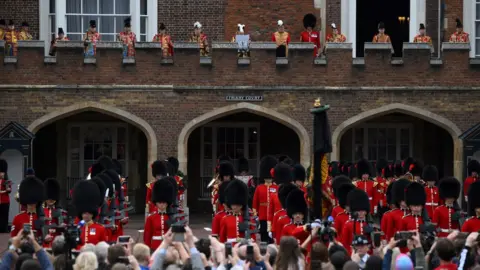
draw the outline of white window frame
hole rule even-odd
[[[463,16],[464,31],[470,35],[470,43],[471,49],[469,55],[472,58],[480,58],[480,52],[476,53],[476,43],[480,41],[480,35],[478,38],[476,35],[476,27],[475,25],[477,21],[480,22],[480,20],[476,20],[476,10],[477,0],[463,0],[463,10],[464,18]]]
[[[392,129],[392,128],[396,129],[396,144],[395,142],[396,150],[396,160],[401,160],[400,151],[401,142],[400,133],[401,129],[409,129],[409,156],[412,156],[413,152],[413,125],[408,123],[369,123],[367,124],[363,124],[352,128],[352,147],[351,156],[353,161],[355,158],[355,147],[353,147],[355,143],[355,129],[363,129],[363,158],[368,159],[368,147],[369,149],[368,142],[368,129],[371,128],[377,129],[381,128]],[[376,161],[375,159],[370,161]]]
[[[215,166],[215,162],[218,157],[216,156],[217,150],[217,134],[216,130],[219,128],[244,128],[244,141],[245,157],[249,157],[249,151],[248,132],[249,128],[257,128],[257,141],[256,146],[257,156],[256,169],[257,175],[254,175],[254,178],[258,176],[259,169],[260,153],[260,140],[261,136],[260,123],[258,122],[242,122],[236,123],[220,122],[217,123],[210,123],[202,126],[201,131],[201,138],[200,161],[200,176],[202,179],[209,176],[209,174],[213,175],[214,167],[211,168],[210,172],[207,173],[204,169],[204,128],[212,128],[212,154],[213,166]],[[198,200],[206,200],[210,198],[204,198],[201,193]],[[203,192],[202,188],[200,193]]]
[[[39,34],[40,40],[45,40],[45,55],[48,55],[50,47],[51,38],[50,33],[50,17],[49,6],[50,0],[39,0]],[[146,37],[146,41],[151,40],[158,31],[158,0],[147,0],[147,8]],[[55,0],[55,35],[59,27],[63,28],[65,32],[67,28],[66,17],[66,0]],[[130,9],[132,21],[132,31],[137,34],[137,42],[140,37],[140,17],[146,17],[141,15],[140,14],[140,0],[130,0]],[[123,16],[115,14],[110,16]],[[105,17],[110,15],[101,15]]]
[[[84,168],[85,159],[84,158],[84,151],[83,151],[85,143],[84,138],[84,132],[86,128],[92,127],[96,127],[121,128],[125,128],[126,133],[125,152],[125,164],[123,170],[124,175],[128,175],[129,161],[130,148],[129,143],[130,134],[127,123],[112,122],[91,123],[85,122],[76,122],[74,123],[69,123],[67,126],[67,177],[71,177],[71,166],[72,162],[71,157],[71,132],[72,128],[76,127],[80,128],[79,140],[80,144],[79,150],[80,149],[79,157],[80,165],[79,170],[83,176],[88,168]],[[116,131],[112,140],[112,146],[117,144],[118,139],[117,137],[118,133]],[[112,147],[112,155],[116,157],[117,151],[117,147]],[[75,178],[79,176],[75,176]]]
[[[347,43],[352,43],[353,50],[352,53],[352,57],[356,59],[356,49],[357,5],[357,0],[341,0],[341,32],[345,35],[347,39]],[[426,19],[426,0],[410,0],[410,9],[409,32],[409,42],[412,42],[414,38],[418,31],[419,23],[425,23]],[[388,32],[388,25],[387,27],[387,34]]]

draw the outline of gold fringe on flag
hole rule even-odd
[[[324,188],[325,187],[328,177],[328,159],[326,154],[323,154],[320,163],[321,172],[322,180],[321,178],[322,189],[322,193],[324,193],[325,195]],[[329,198],[326,198],[323,194],[322,196],[322,205],[320,206],[322,209],[322,216],[325,217],[329,211],[329,207],[330,203]],[[308,186],[313,187],[314,171],[314,167],[311,163],[310,170],[310,171],[308,179]],[[314,195],[312,191],[312,196],[308,196],[308,202],[311,208],[315,207],[313,204],[314,201],[313,198]],[[313,163],[314,159],[313,155],[312,158],[312,163]]]

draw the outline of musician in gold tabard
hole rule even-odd
[[[20,31],[18,33],[18,40],[32,40],[33,38],[33,37],[29,31],[29,24],[26,22],[22,22],[22,26]]]
[[[391,43],[391,39],[390,39],[389,35],[385,34],[385,26],[383,22],[380,22],[378,25],[378,34],[376,34],[373,38],[373,43]]]
[[[277,24],[278,26],[278,30],[272,34],[272,41],[276,43],[277,47],[276,53],[276,57],[287,57],[288,55],[288,45],[290,42],[291,38],[289,33],[285,31],[285,27],[283,21],[279,20]]]
[[[431,45],[432,45],[432,40],[430,36],[426,35],[426,29],[424,24],[422,23],[421,22],[419,29],[419,34],[415,36],[413,42],[416,43],[427,43]]]
[[[198,43],[200,48],[200,56],[204,57],[208,57],[209,53],[209,46],[207,37],[202,31],[202,26],[200,22],[196,22],[194,25],[194,31],[190,37],[189,41]]]
[[[158,42],[161,44],[162,52],[162,56],[165,57],[172,57],[173,55],[173,45],[172,40],[170,35],[166,34],[166,28],[165,26],[162,22],[159,27],[159,33],[155,35],[152,42]]]

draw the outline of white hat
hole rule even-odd
[[[201,23],[197,21],[197,22],[194,23],[194,27],[197,28],[201,28],[202,27]]]
[[[282,20],[278,20],[278,23],[277,21],[278,26],[283,26],[283,24],[284,24]]]
[[[239,24],[237,25],[239,30],[239,31],[243,33],[244,32],[245,24]]]
[[[332,23],[331,26],[333,29],[336,29],[336,24],[334,23]]]

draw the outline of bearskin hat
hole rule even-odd
[[[451,198],[457,199],[460,195],[461,185],[459,181],[456,178],[452,177],[446,177],[441,180],[439,184],[439,192],[440,198],[444,199]]]
[[[394,204],[392,197],[393,197],[392,195],[392,191],[393,183],[392,183],[387,186],[386,195],[387,204],[389,205]]]
[[[293,158],[292,160],[288,155],[283,155],[278,158],[278,162],[284,163],[290,166],[293,166],[294,164]]]
[[[245,207],[247,205],[248,201],[248,188],[246,184],[242,181],[237,179],[232,179],[234,180],[229,181],[227,188],[226,186],[225,194],[226,202],[227,206],[231,208],[232,205],[241,205]]]
[[[400,160],[398,160],[394,163],[393,168],[393,172],[394,176],[399,177],[403,175],[404,173],[402,164],[404,163]]]
[[[350,191],[347,196],[347,200],[346,204],[350,207],[350,211],[353,213],[354,212],[361,211],[365,211],[368,213],[370,210],[370,206],[369,197],[367,193],[361,189],[355,188]]]
[[[305,196],[303,191],[299,189],[295,189],[290,192],[286,198],[286,207],[287,215],[291,218],[296,213],[303,213],[305,218],[308,212],[308,207],[304,197]]]
[[[480,195],[479,197],[480,191],[480,182],[476,181],[471,184],[468,190],[468,210],[469,216],[476,216],[475,210],[476,208],[480,208]]]
[[[33,177],[28,177],[21,181],[19,189],[19,196],[20,204],[23,205],[32,204],[36,204],[44,201],[45,197],[45,193],[44,186],[43,182],[38,178],[31,176]]]
[[[34,176],[35,174],[35,170],[32,168],[27,168],[25,174],[25,175]]]
[[[474,159],[473,159],[471,160],[470,160],[467,167],[468,167],[468,174],[470,175],[474,172],[476,172],[480,174],[480,162]]]
[[[4,159],[0,159],[0,172],[7,173],[8,171],[8,164]]]
[[[357,178],[358,178],[358,170],[356,165],[355,164],[351,164],[348,168],[348,177],[352,179]]]
[[[289,183],[293,181],[293,170],[291,166],[281,162],[276,165],[273,172],[274,172],[274,182],[278,185],[286,183]]]
[[[403,173],[404,174],[411,171],[413,169],[415,161],[413,157],[409,157],[402,161],[402,165]]]
[[[419,160],[415,160],[415,162],[409,167],[411,168],[410,171],[413,176],[422,176],[423,170],[423,162]]]
[[[331,161],[329,165],[329,176],[334,177],[335,177],[341,174],[341,170],[340,163],[337,161]]]
[[[101,173],[105,170],[111,169],[115,169],[116,165],[115,167],[114,163],[110,157],[104,155],[104,156],[99,157],[96,162],[92,165],[91,172],[91,178],[92,178]]]
[[[405,201],[408,206],[425,205],[426,201],[426,196],[425,189],[423,185],[417,182],[412,182],[406,187],[405,192]]]
[[[340,175],[332,179],[332,189],[335,196],[338,200],[337,191],[338,193],[338,188],[344,184],[350,184],[352,183],[351,179],[346,176],[342,175]]]
[[[264,180],[267,179],[272,179],[271,170],[274,169],[278,162],[277,162],[276,158],[270,155],[267,155],[262,158],[260,162],[260,170],[259,177],[260,183],[264,183]]]
[[[96,21],[94,20],[90,20],[89,25],[90,23],[90,27],[95,28],[96,26]]]
[[[233,179],[235,174],[235,170],[233,165],[231,162],[227,161],[221,161],[218,166],[218,173],[221,179],[223,179],[224,176],[230,176],[232,180]]]
[[[350,169],[351,163],[347,162],[343,163],[341,161],[339,165],[340,167],[340,174],[342,175],[349,176]],[[334,175],[332,174],[334,169],[332,169],[332,173],[328,173],[331,175]]]
[[[57,201],[59,200],[60,190],[60,185],[58,181],[56,179],[52,178],[49,178],[45,180],[44,184],[45,190],[46,200],[52,200]]]
[[[317,19],[316,16],[310,13],[304,16],[303,21],[304,28],[306,28],[311,27],[312,29],[315,28]]]
[[[118,175],[123,175],[123,167],[120,162],[116,159],[111,160],[113,161],[114,165],[115,168],[114,168]]]
[[[158,176],[167,176],[168,172],[168,163],[162,160],[155,160],[151,166],[152,171],[152,175],[155,179]]]
[[[378,29],[385,29],[385,26],[384,22],[379,22],[378,27]]]
[[[386,178],[390,178],[394,177],[393,169],[393,165],[392,164],[388,164],[388,166],[386,166],[384,170],[383,175]]]
[[[463,25],[460,19],[458,17],[456,20],[456,28],[463,28]]]
[[[217,160],[217,164],[223,161],[228,161],[232,163],[233,163],[233,161],[230,157],[225,155],[222,155],[218,157]]]
[[[225,204],[226,200],[226,188],[229,183],[230,182],[222,182],[219,186],[218,193],[219,197],[218,198],[219,204],[221,205]]]
[[[353,184],[349,183],[345,183],[347,184],[343,184],[337,189],[337,193],[338,197],[337,197],[340,207],[342,207],[344,210],[347,204],[347,197],[350,191],[351,191],[356,188]]]
[[[77,212],[77,216],[81,219],[83,213],[88,213],[92,214],[94,219],[98,213],[99,202],[101,201],[102,196],[98,187],[93,181],[80,181],[75,184],[73,189],[72,198],[72,202]]]
[[[177,158],[173,157],[168,157],[167,159],[168,163],[170,163],[173,167],[175,175],[178,171],[179,167],[179,162]]]
[[[286,199],[289,193],[293,190],[298,189],[297,185],[296,185],[292,183],[289,183],[281,185],[278,191],[278,198],[281,205],[283,209],[286,209]]]
[[[384,176],[385,172],[385,170],[388,166],[388,161],[386,159],[382,158],[378,159],[375,165],[375,168],[379,176]]]
[[[362,159],[358,161],[356,165],[357,165],[357,176],[358,178],[362,178],[362,175],[367,174],[371,176],[372,176],[372,168],[371,164],[368,160],[364,159]]]
[[[121,184],[119,176],[115,170],[111,169],[105,171],[105,174],[111,179],[115,189],[116,195],[120,201],[124,201],[124,197],[123,192],[121,188]]]
[[[175,178],[171,176],[166,176],[168,177],[163,177],[162,179],[170,181],[170,183],[171,183],[173,187],[173,191],[174,199],[176,198],[178,191],[178,185]]]
[[[391,196],[392,204],[399,206],[401,201],[405,201],[405,191],[407,186],[411,183],[409,180],[403,178],[395,181],[392,185]]]
[[[238,170],[239,174],[241,172],[249,172],[249,163],[247,159],[245,157],[241,157],[240,159],[239,157],[238,164]]]
[[[170,206],[174,201],[175,197],[174,192],[174,187],[171,182],[167,179],[166,178],[162,178],[162,179],[157,180],[153,185],[151,201],[153,203],[162,203],[162,202],[166,203]]]
[[[98,186],[100,193],[101,197],[100,195],[99,207],[100,206],[103,204],[106,191],[107,188],[105,184],[102,179],[98,176],[90,180],[93,182]]]
[[[108,197],[111,198],[113,197],[114,193],[114,185],[113,181],[107,174],[103,173],[96,176],[100,179],[101,179],[104,184],[106,189],[105,190],[104,192],[108,189]],[[104,196],[106,194],[104,193],[103,192],[102,196]]]
[[[306,171],[304,167],[300,164],[295,164],[293,167],[294,180],[296,181],[298,180],[302,180],[300,181],[304,182],[306,178]]]
[[[428,165],[423,168],[422,179],[427,182],[437,182],[439,177],[438,169],[434,166],[432,165]]]

